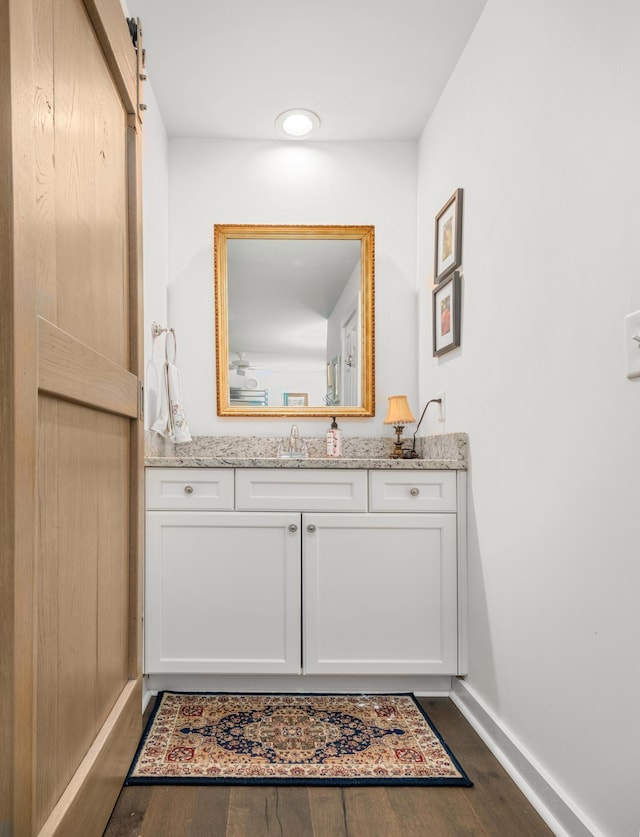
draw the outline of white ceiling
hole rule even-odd
[[[277,114],[291,108],[308,108],[322,118],[318,141],[381,140],[417,140],[477,22],[486,0],[241,0],[126,0],[131,15],[141,19],[148,72],[169,136],[270,139],[281,138],[274,124]]]

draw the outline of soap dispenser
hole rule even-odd
[[[342,434],[337,424],[335,416],[333,418],[332,422],[327,434],[327,455],[331,457],[339,457],[342,453]]]

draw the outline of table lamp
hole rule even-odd
[[[394,444],[394,448],[389,457],[393,459],[402,458],[403,454],[402,441],[402,434],[406,424],[415,422],[415,419],[411,412],[406,395],[389,396],[388,412],[383,424],[392,424],[397,435]]]

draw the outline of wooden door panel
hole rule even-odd
[[[7,397],[0,403],[0,539],[0,643],[7,653],[0,658],[0,673],[6,688],[0,692],[0,745],[5,769],[0,770],[0,826],[17,837],[99,837],[136,746],[141,724],[141,655],[142,427],[138,413],[138,383],[142,370],[141,293],[140,134],[137,86],[139,66],[119,0],[0,0],[0,98],[8,105],[0,110],[0,367]]]
[[[138,740],[140,733],[141,679],[128,681],[117,702],[71,782],[66,788],[45,824],[37,833],[39,837],[101,837],[132,758],[130,742]]]
[[[71,820],[84,820],[84,834],[100,829],[99,809],[109,803],[100,790],[111,749],[126,751],[126,742],[112,742],[106,734],[129,734],[136,691],[127,687],[131,646],[128,629],[139,617],[130,613],[131,535],[132,435],[131,419],[139,416],[137,375],[131,372],[130,273],[130,191],[138,186],[129,182],[136,165],[131,166],[128,116],[90,18],[82,0],[53,3],[50,53],[53,72],[53,210],[49,218],[55,244],[51,280],[44,274],[45,305],[38,320],[39,350],[39,409],[38,508],[45,551],[37,554],[37,572],[47,573],[51,584],[38,590],[36,600],[43,631],[50,628],[51,638],[46,656],[37,660],[38,706],[36,744],[35,825],[46,833],[68,834]],[[117,705],[126,691],[132,694],[122,708],[130,721],[117,718]],[[55,538],[46,530],[53,519],[56,523]],[[117,775],[109,764],[111,785]]]
[[[101,313],[96,306],[97,296],[92,279],[96,186],[94,97],[91,91],[94,79],[95,37],[81,3],[75,2],[56,3],[54,7],[53,41],[51,45],[54,80],[54,125],[56,236],[56,316],[53,322],[76,338],[99,349],[94,343],[97,323]]]
[[[64,786],[60,784],[56,761],[61,731],[58,724],[59,709],[58,696],[58,656],[59,636],[58,619],[59,609],[58,586],[59,582],[58,551],[59,513],[58,504],[50,502],[38,507],[38,554],[34,569],[34,590],[37,601],[33,620],[37,626],[36,658],[37,662],[37,678],[35,684],[33,729],[37,730],[37,743],[38,757],[35,762],[35,775],[33,779],[34,795],[35,825],[40,828],[47,814],[56,803]],[[58,401],[40,397],[38,435],[38,491],[58,497],[58,473],[55,461],[44,453],[56,448],[58,436],[55,418],[58,408]],[[51,418],[45,421],[45,415]]]
[[[69,414],[69,404],[41,396],[39,400],[38,501],[39,537],[40,545],[36,561],[36,577],[46,582],[36,588],[36,619],[41,640],[41,655],[37,659],[37,693],[39,709],[36,728],[36,748],[39,778],[45,780],[45,792],[35,783],[36,823],[41,826],[89,748],[95,733],[96,629],[92,615],[97,595],[96,561],[92,560],[88,529],[83,521],[96,518],[96,497],[89,484],[83,480],[81,462],[86,441],[83,437],[82,416]]]
[[[42,317],[38,317],[38,391],[54,394],[66,399],[130,417],[135,418],[138,412],[138,385],[136,376],[123,367],[105,357]]]
[[[98,413],[97,429],[105,460],[101,464],[97,489],[99,514],[97,524],[97,575],[98,587],[97,610],[97,658],[99,662],[96,688],[97,726],[102,726],[128,679],[129,625],[129,588],[130,444],[130,421],[119,416]]]
[[[32,141],[33,145],[32,163],[35,212],[30,219],[37,250],[37,269],[35,274],[37,297],[37,312],[55,321],[56,307],[56,155],[54,129],[55,125],[54,106],[55,100],[53,54],[54,0],[38,0],[34,14],[37,24],[33,28],[33,84],[36,92],[33,100],[36,130]]]
[[[38,672],[37,757],[36,808],[40,826],[81,763],[127,682],[128,657],[129,511],[129,419],[45,396],[39,397],[39,447],[38,466],[40,547],[36,568],[39,637]]]
[[[54,323],[103,355],[124,366],[129,365],[129,312],[127,170],[127,116],[83,4],[76,0],[56,5],[53,58],[55,83],[56,239],[56,315]]]

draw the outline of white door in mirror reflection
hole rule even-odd
[[[342,380],[343,404],[352,405],[361,403],[359,361],[359,344],[358,337],[360,332],[359,321],[359,306],[357,306],[343,327],[343,349]]]

